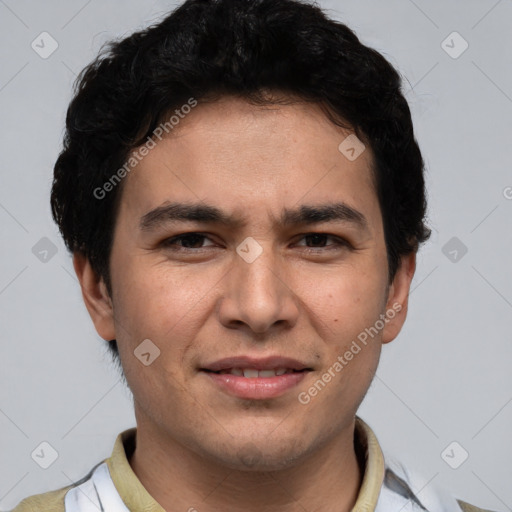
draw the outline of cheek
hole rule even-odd
[[[329,335],[345,341],[350,336],[356,336],[361,330],[374,324],[382,310],[385,300],[385,286],[381,281],[381,276],[371,272],[359,272],[355,270],[351,272],[339,272],[339,277],[332,275],[327,279],[322,280],[321,286],[317,281],[316,286],[309,285],[306,289],[308,294],[307,302],[321,317]]]
[[[322,289],[317,291],[316,300],[316,311],[321,312],[324,326],[325,344],[324,364],[319,379],[328,383],[328,391],[319,402],[319,407],[323,400],[335,408],[339,406],[340,401],[353,405],[355,413],[371,382],[377,368],[381,351],[380,332],[376,333],[371,329],[379,318],[384,302],[385,288],[376,276],[357,272],[352,276],[347,275],[339,279],[326,281]]]
[[[114,304],[116,312],[116,320],[123,326],[129,326],[129,338],[160,338],[161,342],[165,342],[167,336],[174,337],[177,332],[183,332],[194,323],[194,319],[202,315],[208,301],[208,295],[213,292],[214,286],[218,279],[214,272],[198,272],[192,273],[184,268],[170,268],[169,264],[159,262],[148,266],[141,262],[133,261],[120,266],[114,286],[116,292]]]
[[[114,301],[117,340],[123,368],[127,381],[135,397],[145,397],[150,402],[152,396],[166,394],[174,405],[174,398],[179,395],[181,377],[175,374],[180,371],[183,358],[204,320],[208,302],[208,292],[213,286],[197,275],[192,276],[179,269],[171,269],[164,264],[145,266],[141,263],[124,261],[117,269],[117,276],[113,275]],[[137,355],[141,353],[140,347],[150,339],[149,350],[151,360],[154,353],[159,355],[147,366]],[[157,407],[154,414],[159,414]],[[176,393],[169,392],[174,388]]]
[[[170,268],[168,261],[149,265],[135,259],[122,261],[116,268],[116,276],[113,272],[114,304],[118,345],[124,371],[128,382],[134,393],[146,394],[150,389],[153,394],[159,388],[165,393],[167,389],[183,379],[176,374],[182,371],[185,359],[198,334],[211,312],[211,307],[217,284],[223,274],[205,266],[203,272],[192,272],[184,267]],[[156,347],[155,352],[159,355],[149,366],[145,366],[136,356],[138,348],[148,338]]]

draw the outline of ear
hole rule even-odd
[[[85,304],[97,331],[100,337],[108,341],[116,338],[114,324],[113,305],[104,282],[92,268],[87,257],[81,253],[76,252],[73,256],[73,265],[81,286],[82,294]]]
[[[395,339],[401,330],[404,324],[407,315],[410,286],[415,272],[416,264],[416,253],[414,252],[401,258],[399,267],[389,288],[386,306],[386,313],[385,326],[382,332],[382,343],[388,343]]]

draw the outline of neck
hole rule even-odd
[[[337,512],[350,511],[356,502],[362,480],[364,465],[364,456],[354,445],[354,421],[347,428],[330,441],[310,455],[281,470],[269,471],[234,470],[189,449],[145,424],[138,424],[135,450],[129,462],[134,472],[152,497],[168,512],[183,511],[214,512],[220,510],[229,510],[233,512],[288,512],[300,510],[321,510],[327,512]]]

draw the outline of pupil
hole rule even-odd
[[[183,238],[182,243],[182,245],[188,248],[190,248],[199,244],[200,247],[201,243],[203,237],[200,235],[187,235],[189,236]]]
[[[312,234],[314,235],[310,235],[310,239],[314,245],[317,244],[319,244],[325,241],[325,235],[319,234]]]

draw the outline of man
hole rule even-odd
[[[51,200],[53,215],[71,252],[87,308],[98,333],[109,345],[133,394],[137,427],[119,434],[111,457],[95,466],[82,480],[62,489],[23,500],[14,511],[263,511],[475,511],[482,510],[428,487],[418,496],[407,471],[384,460],[375,433],[356,414],[376,372],[382,345],[395,339],[404,324],[417,249],[428,237],[422,160],[398,74],[380,54],[362,45],[348,27],[327,18],[318,7],[292,0],[190,0],[157,25],[114,44],[81,74],[76,94],[68,110],[64,148],[56,164]]]

